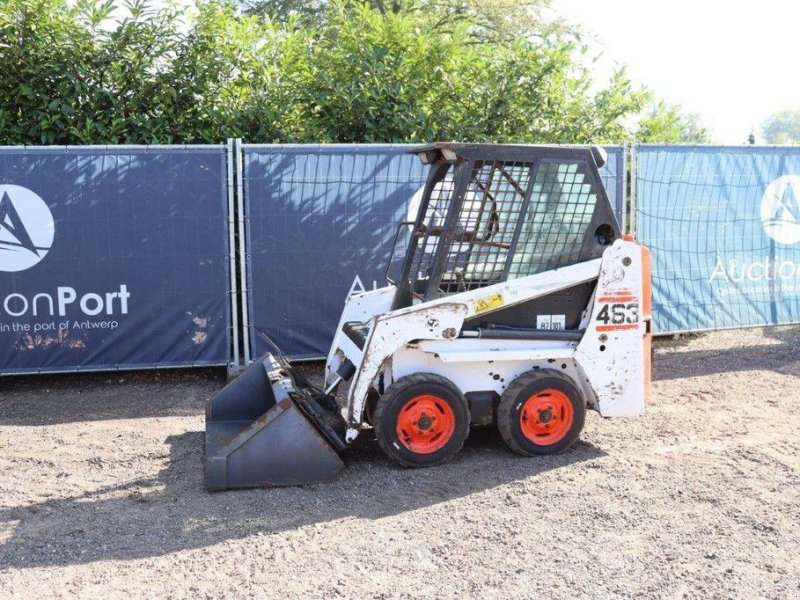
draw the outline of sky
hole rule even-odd
[[[603,52],[596,68],[598,77],[606,78],[616,65],[626,64],[632,80],[647,86],[659,96],[681,105],[688,112],[698,113],[704,125],[709,128],[716,143],[743,144],[752,129],[759,140],[761,122],[775,111],[800,108],[800,78],[797,67],[800,54],[800,0],[719,1],[713,0],[552,0],[552,9],[567,20],[579,24],[597,40],[592,46]]]

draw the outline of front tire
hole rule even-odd
[[[470,415],[467,401],[456,386],[446,378],[431,373],[421,373],[400,378],[387,388],[384,394],[378,399],[373,416],[373,425],[379,445],[387,456],[402,465],[408,467],[425,467],[443,463],[449,460],[461,449],[469,431]]]
[[[545,369],[530,371],[518,376],[502,395],[497,411],[497,426],[508,448],[517,453],[526,456],[550,454],[562,451],[574,444],[579,437],[585,421],[586,403],[580,391],[568,376],[558,371]]]

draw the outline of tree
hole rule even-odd
[[[177,6],[153,8],[146,0],[129,0],[118,5],[106,0],[6,0],[0,10],[0,144],[170,143],[216,141],[245,133],[243,126],[251,112],[255,92],[272,96],[274,102],[258,107],[259,120],[277,120],[282,112],[282,86],[278,85],[281,47],[295,43],[295,36],[265,20],[237,15],[231,5],[219,2],[200,2],[195,15],[186,21]]]
[[[683,113],[679,105],[669,104],[662,99],[651,106],[639,123],[636,136],[637,140],[643,142],[701,144],[710,142],[711,138],[709,132],[702,124],[698,115]]]
[[[466,23],[471,36],[480,41],[501,39],[507,41],[522,38],[551,36],[555,33],[574,35],[576,30],[566,28],[557,18],[545,13],[550,4],[550,0],[365,0],[361,3],[384,15],[413,15],[416,21],[426,22],[428,27],[441,33],[450,33],[459,25]],[[304,26],[322,32],[328,28],[330,17],[334,14],[329,10],[338,0],[237,0],[247,13],[265,16],[274,21],[283,22],[296,19]],[[357,10],[359,3],[355,2],[337,3],[347,10]]]
[[[436,22],[416,19],[416,13],[384,13],[365,4],[336,3],[326,17],[328,31],[312,47],[305,74],[306,80],[298,88],[302,106],[314,108],[305,120],[319,127],[316,139],[341,142],[364,141],[417,141],[439,139],[482,141],[555,142],[622,141],[626,133],[620,122],[620,117],[639,110],[647,94],[633,88],[624,72],[619,72],[605,89],[593,94],[591,74],[575,60],[576,46],[570,41],[550,39],[547,44],[529,40],[516,40],[505,43],[476,43],[467,22],[456,26],[447,34],[439,33]]]
[[[593,79],[589,51],[579,33],[543,16],[546,0],[518,3],[507,0],[375,0],[363,3],[350,0],[318,0],[310,4],[287,0],[268,0],[269,6],[286,8],[286,15],[246,14],[227,0],[199,0],[189,13],[172,5],[154,7],[145,0],[5,0],[0,5],[0,144],[166,143],[219,142],[230,136],[254,142],[417,142],[446,139],[476,141],[553,143],[620,143],[630,138],[640,112],[653,96],[633,83],[622,68],[602,87]],[[667,106],[640,127],[641,138],[676,142],[693,121]]]
[[[299,20],[305,25],[322,27],[319,16],[324,13],[329,3],[325,0],[238,0],[238,4],[243,8],[246,14],[264,16],[273,21],[285,23],[294,20]]]
[[[770,144],[800,144],[800,110],[785,110],[774,114],[767,118],[762,124],[762,133],[766,142]]]

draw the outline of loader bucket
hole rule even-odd
[[[310,389],[302,387],[291,375],[291,368],[268,354],[253,364],[236,379],[222,389],[206,406],[206,485],[209,490],[236,488],[299,485],[326,481],[335,477],[344,465],[336,450],[344,445],[336,429],[338,421],[344,422],[330,406],[325,407]]]

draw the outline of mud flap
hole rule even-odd
[[[317,417],[310,407],[319,408],[308,395],[308,391],[296,387],[287,366],[268,355],[252,365],[209,402],[206,409],[206,485],[209,490],[236,488],[298,485],[328,481],[337,475],[344,465],[328,436],[335,437],[327,424]]]

